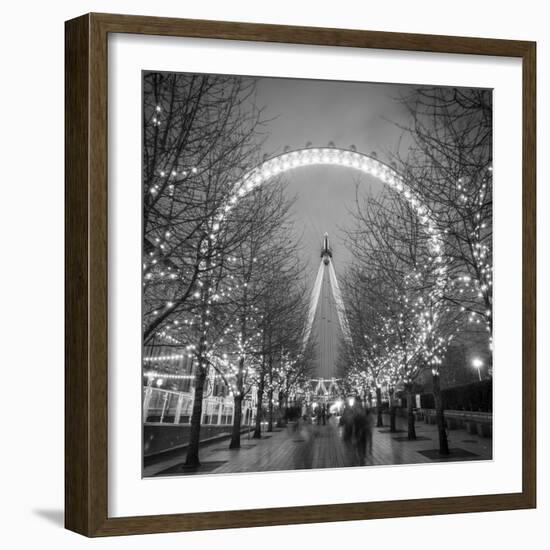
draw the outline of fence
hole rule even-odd
[[[481,412],[492,412],[492,379],[489,379],[464,385],[447,388],[441,390],[443,406],[446,410],[459,410]],[[432,393],[423,393],[421,396],[421,407],[428,409],[435,408],[435,401]]]
[[[477,434],[482,437],[492,437],[493,419],[492,413],[463,411],[457,410],[444,410],[444,417],[447,429],[451,430],[460,429],[466,429],[469,433],[473,435]],[[429,424],[437,424],[436,409],[417,409],[416,416],[417,420],[423,420]]]
[[[177,392],[145,385],[143,389],[143,422],[149,424],[181,424],[186,425],[190,423],[194,400],[192,392]],[[203,400],[201,424],[206,425],[229,425],[233,424],[234,410],[233,397],[208,397]],[[251,417],[252,411],[249,402],[245,401],[243,405],[243,420]]]

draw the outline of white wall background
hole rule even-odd
[[[178,3],[165,0],[46,2],[14,0],[3,5],[0,92],[0,144],[2,200],[0,214],[1,234],[0,318],[2,341],[0,401],[1,467],[0,497],[2,524],[0,540],[8,548],[39,547],[56,548],[149,548],[154,544],[167,548],[251,548],[371,546],[390,548],[440,545],[447,550],[484,548],[513,549],[531,543],[545,548],[548,536],[544,521],[550,511],[550,485],[542,464],[548,459],[548,432],[543,438],[543,427],[549,420],[549,407],[542,404],[543,389],[549,381],[542,368],[550,359],[550,346],[544,339],[550,313],[550,302],[543,288],[543,275],[550,266],[550,253],[542,249],[549,231],[550,193],[542,185],[548,172],[542,153],[550,147],[550,65],[546,53],[550,47],[545,2],[529,0],[523,2],[464,0],[454,3],[431,0],[375,2],[344,0],[333,2],[282,0],[258,2],[243,0]],[[62,530],[63,484],[63,45],[63,20],[91,11],[258,22],[536,40],[538,44],[539,270],[539,510],[222,531],[89,540]]]

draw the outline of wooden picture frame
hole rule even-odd
[[[536,212],[536,131],[536,46],[534,42],[364,31],[103,14],[88,14],[66,22],[65,30],[66,122],[65,145],[66,328],[65,393],[65,527],[87,536],[101,536],[353,520],[531,508],[536,507]],[[523,182],[523,270],[522,458],[522,491],[516,493],[291,507],[132,517],[108,517],[108,421],[107,398],[108,362],[107,345],[108,299],[107,228],[107,38],[109,33],[117,33],[334,46],[511,57],[521,59],[523,75]]]

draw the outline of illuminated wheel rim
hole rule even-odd
[[[390,166],[366,154],[351,150],[331,147],[305,148],[282,153],[263,162],[245,174],[236,184],[234,193],[228,202],[216,216],[213,225],[213,238],[228,214],[240,199],[272,178],[298,168],[310,166],[339,166],[353,169],[377,179],[399,193],[406,199],[427,233],[429,240],[429,252],[437,266],[435,270],[437,292],[441,294],[447,283],[447,270],[442,258],[443,246],[443,240],[429,209],[415,192],[411,190],[401,175]]]

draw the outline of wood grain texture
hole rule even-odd
[[[88,160],[90,156],[88,128],[89,122],[88,99],[89,77],[89,49],[88,44],[89,18],[83,17],[66,24],[65,37],[65,110],[66,114],[65,131],[65,524],[67,528],[83,533],[89,532],[89,513],[91,508],[89,476],[90,458],[89,454],[88,397],[90,390],[88,350],[88,239],[89,229],[87,213],[88,205]]]
[[[536,51],[534,43],[522,41],[255,24],[103,14],[89,14],[66,22],[66,99],[65,168],[66,204],[65,225],[66,247],[65,472],[66,528],[88,536],[117,535],[337,521],[530,508],[536,506],[536,258],[536,218],[535,93]],[[117,518],[108,517],[107,321],[108,255],[107,128],[107,33],[126,33],[399,50],[518,57],[523,61],[523,408],[523,489],[521,493],[264,509]]]
[[[523,56],[522,70],[523,74],[523,122],[522,151],[522,208],[523,212],[522,259],[523,308],[522,324],[523,334],[522,365],[523,447],[522,451],[523,467],[523,493],[529,501],[530,507],[536,507],[536,428],[537,424],[536,409],[536,243],[536,46],[533,42]]]

